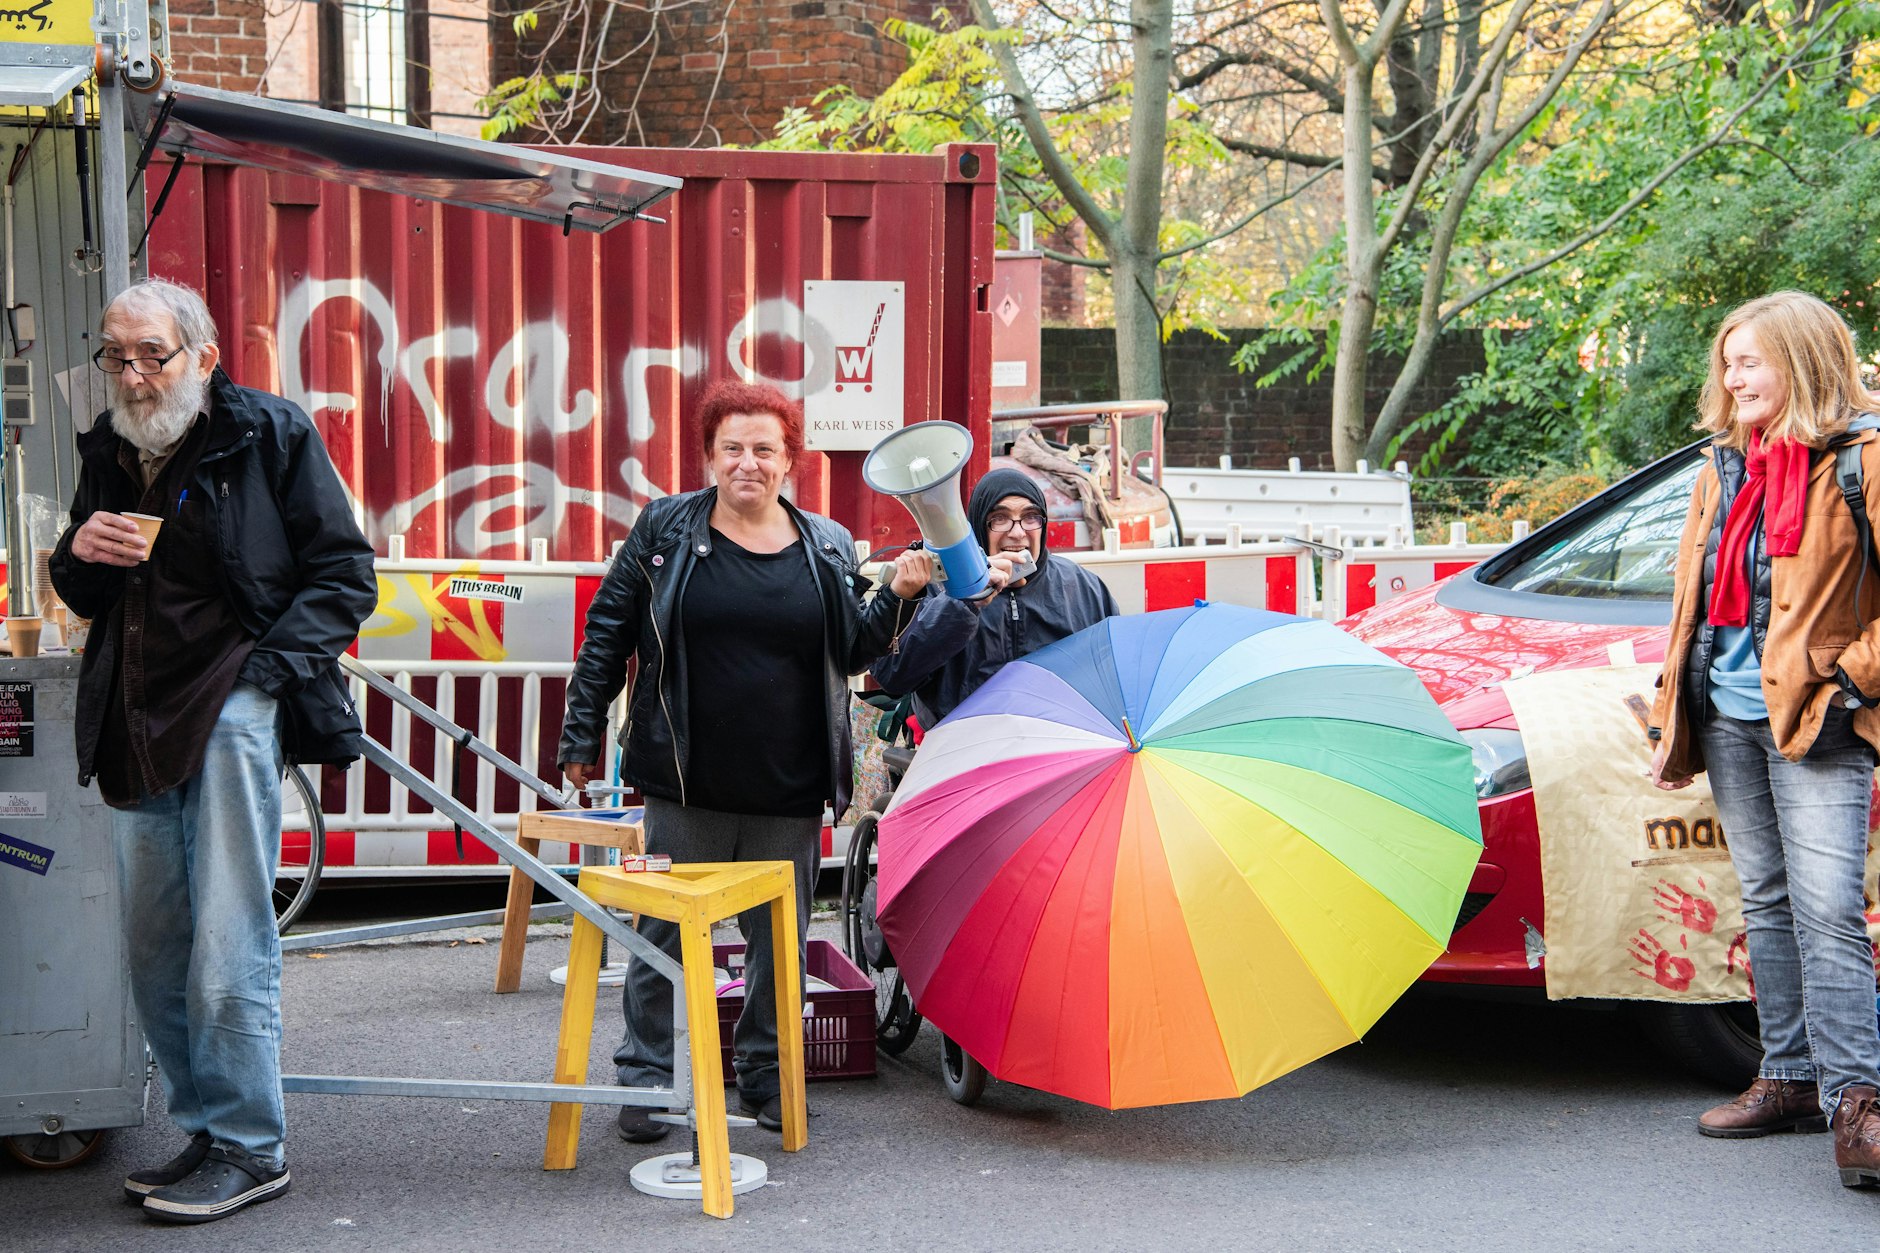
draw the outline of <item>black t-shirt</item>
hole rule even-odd
[[[752,553],[712,530],[713,552],[693,563],[683,595],[682,620],[687,676],[690,741],[685,768],[685,803],[726,812],[785,817],[819,816],[831,794],[824,692],[824,624],[821,603],[801,540],[774,554]]]

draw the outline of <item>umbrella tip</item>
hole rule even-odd
[[[1127,737],[1131,754],[1141,752],[1142,746],[1129,724],[1129,719],[1125,716],[1121,720],[1122,727]]]

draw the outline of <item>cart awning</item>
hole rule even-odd
[[[50,107],[67,97],[92,73],[89,62],[83,65],[0,65],[0,105],[13,106]]]
[[[569,229],[577,227],[598,233],[636,217],[683,185],[674,177],[560,155],[541,149],[474,140],[260,97],[177,83],[161,96],[139,128],[146,146],[176,154],[319,178],[471,208],[485,209]]]

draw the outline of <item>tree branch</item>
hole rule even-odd
[[[1272,198],[1253,209],[1229,226],[1205,238],[1159,254],[1157,258],[1158,264],[1210,245],[1237,232],[1257,218],[1302,194],[1313,185],[1331,174],[1343,164],[1335,160],[1331,165],[1306,178],[1295,188]]]
[[[1550,266],[1612,230],[1682,169],[1700,156],[1724,143],[1744,116],[1762,100],[1777,83],[1783,81],[1808,49],[1839,23],[1829,21],[1816,28],[1800,46],[1769,73],[1760,87],[1707,137],[1691,147],[1670,163],[1606,218],[1550,252],[1466,293],[1440,315],[1439,327],[1446,326],[1464,311],[1511,284]]]
[[[1110,216],[1078,178],[1052,137],[1028,80],[1020,67],[1009,42],[989,38],[984,45],[999,67],[1006,84],[1008,97],[1013,103],[1025,132],[1049,177],[1065,200],[1097,235],[1106,252],[1114,252],[1112,244],[1120,224]],[[989,32],[1005,30],[992,10],[990,0],[970,0],[976,23]]]

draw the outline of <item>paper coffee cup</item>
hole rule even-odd
[[[37,615],[27,616],[16,616],[8,618],[6,624],[13,657],[18,658],[30,658],[38,655],[43,620]]]
[[[163,522],[162,517],[138,513],[125,513],[123,516],[133,521],[146,541],[146,561],[153,554],[158,532]]]

